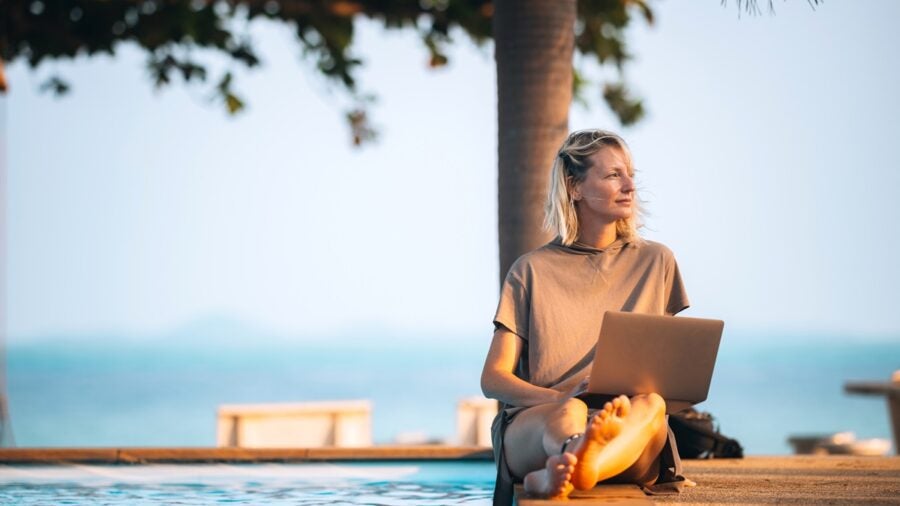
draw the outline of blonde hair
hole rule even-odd
[[[615,133],[597,129],[575,131],[566,138],[554,159],[545,211],[544,227],[552,233],[556,233],[564,245],[569,246],[577,239],[579,224],[575,204],[571,194],[575,185],[585,180],[588,171],[591,167],[590,156],[607,147],[613,147],[621,150],[625,158],[628,172],[634,171],[631,153],[625,141]],[[628,218],[616,221],[616,230],[618,238],[632,241],[639,240],[638,230],[641,226],[639,200],[635,193],[634,206],[634,213]]]

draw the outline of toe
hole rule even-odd
[[[620,396],[620,405],[618,411],[619,416],[625,416],[629,413],[631,408],[631,404],[629,398],[623,395],[624,396]]]
[[[628,412],[630,408],[630,401],[628,397],[624,395],[619,395],[613,402],[615,407],[615,411],[617,415],[621,416]]]

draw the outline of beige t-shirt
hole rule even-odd
[[[604,312],[608,310],[673,315],[688,307],[689,303],[673,253],[662,244],[645,240],[630,242],[619,240],[602,250],[578,244],[564,246],[557,240],[522,256],[511,267],[504,282],[494,322],[495,328],[503,326],[523,339],[524,345],[516,371],[518,377],[535,385],[563,391],[571,388],[588,375]]]

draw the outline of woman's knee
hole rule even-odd
[[[588,412],[588,407],[584,402],[576,398],[570,398],[558,404],[557,408],[553,413],[554,417],[560,420],[575,420],[582,421],[586,420]]]
[[[652,407],[652,408],[665,410],[666,408],[665,400],[661,396],[656,393],[650,393],[648,394],[637,394],[631,397],[630,398],[633,404],[636,402],[642,402],[646,403]]]

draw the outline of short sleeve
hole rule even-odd
[[[529,318],[531,301],[530,296],[519,270],[515,263],[508,273],[502,286],[498,306],[493,321],[495,329],[504,327],[524,340],[528,340],[529,330]]]
[[[689,301],[680,272],[679,268],[674,256],[670,256],[666,266],[665,294],[666,298],[666,314],[670,315],[674,315],[689,307]]]

